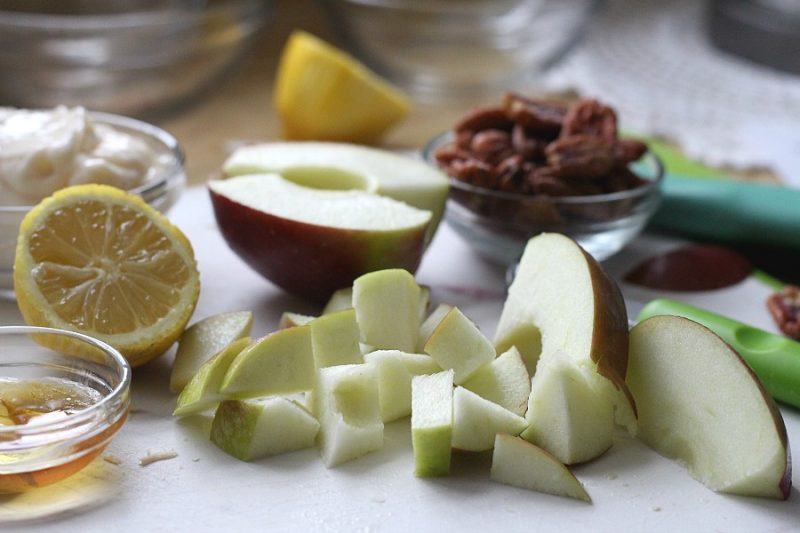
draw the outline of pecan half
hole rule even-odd
[[[546,149],[547,162],[554,170],[557,176],[570,179],[593,179],[600,178],[608,174],[615,166],[613,144],[602,138],[585,135],[575,135],[570,137],[562,138],[549,144]]]
[[[508,93],[504,96],[503,105],[509,118],[531,132],[542,134],[550,134],[557,136],[562,127],[562,123],[567,112],[566,106],[556,103],[529,99],[513,93]]]
[[[487,129],[493,129],[510,130],[513,125],[513,121],[508,116],[504,107],[490,107],[478,107],[468,112],[453,128],[456,133],[468,130],[475,132]]]
[[[573,104],[566,113],[560,135],[561,138],[577,135],[589,135],[602,138],[610,142],[617,138],[617,117],[613,109],[600,103],[596,100],[588,99]]]
[[[792,285],[787,285],[780,291],[770,296],[767,301],[767,307],[780,330],[786,335],[796,340],[800,340],[800,287]]]

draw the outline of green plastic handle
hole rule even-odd
[[[685,317],[704,325],[713,331],[738,352],[762,382],[767,391],[774,399],[800,408],[800,344],[788,338],[753,327],[724,316],[680,302],[668,299],[658,299],[650,302],[643,308],[638,316],[638,321],[657,315],[675,315]]]
[[[681,233],[700,240],[722,241],[732,243],[759,243],[800,249],[800,189],[725,179],[701,179],[671,174],[664,181],[662,203],[651,223],[652,227],[666,231]]]

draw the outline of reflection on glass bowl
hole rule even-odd
[[[451,177],[451,186],[445,213],[446,222],[480,254],[498,263],[510,265],[518,261],[528,240],[541,232],[558,232],[574,238],[587,252],[601,262],[620,250],[640,232],[655,212],[660,202],[663,171],[662,163],[654,153],[648,152],[637,162],[631,166],[632,170],[648,183],[634,189],[619,192],[587,196],[551,197],[502,192],[474,186]],[[453,141],[452,134],[446,133],[435,138],[424,147],[423,156],[429,164],[436,165],[435,151]]]

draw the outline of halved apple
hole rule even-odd
[[[613,407],[615,422],[635,433],[636,413],[633,399],[625,382],[628,354],[628,325],[625,304],[618,287],[594,259],[573,240],[563,235],[545,233],[531,239],[527,245],[503,309],[495,337],[495,346],[518,345],[519,351],[534,356],[526,362],[531,365],[535,359],[545,360],[565,356],[567,364],[586,370],[580,374],[588,380],[588,398],[596,398],[598,402],[609,401]],[[598,454],[607,447],[598,442],[594,448]],[[534,375],[532,388],[537,389],[538,369]],[[535,349],[541,340],[541,353],[536,357]],[[559,387],[542,387],[542,390],[559,391]],[[577,434],[584,434],[579,428],[573,427]],[[537,400],[537,392],[532,391],[533,400]],[[601,435],[611,434],[610,430]]]
[[[442,370],[429,355],[403,352],[398,350],[379,350],[368,353],[364,357],[365,362],[376,366],[381,415],[384,422],[390,422],[411,415],[411,384],[413,376],[431,374]]]
[[[367,272],[389,268],[402,268],[412,272],[417,269],[426,246],[426,234],[432,219],[432,213],[390,198],[358,190],[321,190],[299,185],[276,174],[240,176],[223,180],[211,180],[208,185],[217,223],[228,244],[249,266],[274,283],[287,291],[315,301],[325,301],[334,291],[352,283],[355,278]]]
[[[355,189],[378,195],[385,196],[432,213],[426,241],[430,242],[442,217],[449,188],[449,181],[444,173],[419,159],[384,150],[343,143],[317,142],[276,142],[241,147],[232,154],[223,165],[223,171],[226,177],[248,174],[278,173],[288,180],[309,187],[321,189]],[[339,285],[344,288],[350,282]]]
[[[450,469],[453,427],[453,370],[450,369],[429,375],[414,376],[411,386],[412,403],[411,424],[412,442],[415,464],[415,474],[420,477],[446,476]]]
[[[546,451],[518,437],[505,434],[498,434],[495,439],[490,478],[497,482],[539,492],[578,499],[591,503],[591,499],[583,486],[571,472],[553,456]]]
[[[519,435],[527,426],[526,419],[462,387],[456,387],[453,396],[453,425],[452,448],[464,451],[482,451],[489,450],[493,447],[496,435],[500,433]]]
[[[791,465],[788,440],[782,416],[752,371],[733,349],[706,327],[685,318],[674,316],[655,316],[640,323],[631,330],[630,363],[627,381],[639,407],[639,438],[662,455],[676,459],[687,467],[691,475],[714,491],[780,499],[788,499],[791,488]]]
[[[312,447],[320,427],[318,422],[304,407],[292,400],[280,397],[269,397],[247,400],[228,400],[221,403],[216,411],[211,427],[210,440],[219,447],[231,455],[243,461],[249,461],[267,456],[271,456]]]
[[[480,396],[504,407],[515,414],[523,416],[526,412],[531,389],[531,379],[524,363],[518,350],[514,346],[489,363],[482,366],[467,380],[463,383],[463,387],[474,392]]]

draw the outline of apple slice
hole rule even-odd
[[[228,346],[224,348],[204,364],[200,368],[180,393],[176,402],[176,407],[173,412],[173,416],[183,416],[200,413],[213,407],[226,398],[220,392],[222,382],[230,365],[235,358],[251,341],[249,337],[236,340]]]
[[[291,312],[283,312],[279,320],[278,329],[283,329],[291,327],[306,325],[317,317]]]
[[[310,326],[306,325],[279,330],[256,341],[240,352],[231,364],[223,380],[220,391],[229,398],[244,398],[307,391],[313,388],[315,381],[315,369]]]
[[[450,469],[453,427],[453,370],[446,370],[430,375],[422,375],[413,377],[411,385],[412,406],[411,421],[412,444],[415,462],[415,475],[419,477],[431,477],[448,475]]]
[[[206,361],[236,340],[250,335],[253,318],[252,313],[248,311],[223,313],[211,316],[197,322],[185,330],[180,339],[173,364],[170,377],[170,389],[173,393],[182,390]]]
[[[323,315],[353,307],[352,298],[353,290],[351,285],[337,290],[333,293],[324,307],[321,315]]]
[[[557,353],[549,358],[540,360],[532,386],[526,417],[529,427],[520,435],[527,440],[545,449],[563,463],[570,464],[585,462],[602,454],[613,445],[614,427],[614,407],[609,396],[595,390],[594,370],[575,366],[564,353]]]
[[[569,365],[582,368],[597,402],[610,401],[614,408],[614,421],[635,433],[636,413],[633,399],[625,383],[628,354],[628,325],[625,304],[618,287],[594,259],[570,238],[559,234],[545,233],[532,238],[527,244],[502,312],[495,337],[495,346],[516,345],[522,354],[529,353],[528,366],[537,359],[545,361],[565,354]],[[532,389],[537,389],[538,368],[533,377]],[[599,455],[606,448],[599,443],[594,448]],[[543,391],[559,391],[559,387],[541,387]],[[541,352],[538,358],[534,351],[541,340]],[[586,433],[573,425],[569,432]],[[539,393],[531,391],[535,401]],[[594,426],[597,422],[582,418]],[[548,402],[559,406],[558,401]],[[606,435],[611,429],[600,434]]]
[[[269,397],[247,400],[225,400],[219,405],[212,423],[210,435],[211,441],[229,454],[243,461],[249,461],[263,457],[276,455],[313,447],[320,426],[318,422],[306,409],[296,402],[283,397]]]
[[[423,320],[420,326],[417,349],[420,352],[424,351],[424,346],[437,326],[453,307],[453,306],[446,304],[439,304],[434,311]]]
[[[362,456],[383,447],[383,426],[379,405],[378,382],[375,368],[371,365],[356,364],[335,366],[319,369],[317,373],[317,385],[312,395],[313,411],[320,423],[319,442],[323,461],[329,468]]]
[[[291,181],[311,187],[326,189],[358,189],[393,199],[432,213],[432,217],[426,241],[430,242],[442,217],[449,188],[449,180],[443,172],[419,159],[388,151],[349,144],[318,142],[280,142],[246,146],[236,150],[223,165],[223,172],[228,177],[246,174],[267,173],[276,173]],[[344,283],[339,286],[343,287],[350,283]]]
[[[363,357],[359,343],[360,331],[356,318],[355,310],[351,308],[323,315],[310,322],[313,351],[316,368],[322,368],[337,365],[363,363]]]
[[[353,304],[363,341],[375,349],[396,349],[408,352],[414,352],[419,334],[419,307],[420,289],[412,274],[403,269],[389,269],[365,274],[353,282]]]
[[[380,407],[382,420],[386,423],[411,415],[411,384],[413,376],[436,373],[442,370],[437,363],[428,355],[403,352],[398,350],[381,350],[368,353],[364,358],[366,363],[375,365],[377,373]]]
[[[566,466],[561,463],[546,451],[518,437],[505,434],[498,434],[495,439],[490,478],[495,481],[517,487],[553,495],[570,497],[591,503],[591,498],[583,486]]]
[[[489,363],[482,366],[467,380],[463,383],[463,387],[475,393],[484,398],[500,405],[512,412],[521,416],[525,415],[531,390],[531,378],[518,350],[514,346]]]
[[[459,450],[468,451],[483,451],[493,449],[496,433],[505,433],[518,436],[527,426],[526,420],[522,417],[497,404],[485,399],[462,387],[456,387],[453,396],[453,424],[452,447]]]
[[[455,374],[454,380],[456,384],[461,384],[483,365],[492,361],[497,356],[492,344],[480,331],[477,326],[464,315],[458,308],[453,307],[441,320],[431,334],[424,346],[424,352],[430,355],[443,369],[452,368]]]
[[[290,292],[317,301],[325,301],[335,290],[352,283],[355,278],[367,272],[388,268],[401,268],[415,272],[426,246],[426,232],[431,220],[431,213],[389,198],[357,190],[322,190],[298,185],[275,174],[265,174],[210,181],[208,185],[218,225],[229,246],[252,268],[277,285]]]
[[[693,321],[678,316],[655,316],[640,323],[632,329],[628,382],[639,407],[639,438],[658,452],[685,465],[693,477],[715,491],[742,495],[787,499],[791,490],[791,464],[786,429],[779,411],[749,367],[733,349],[709,329]]]

